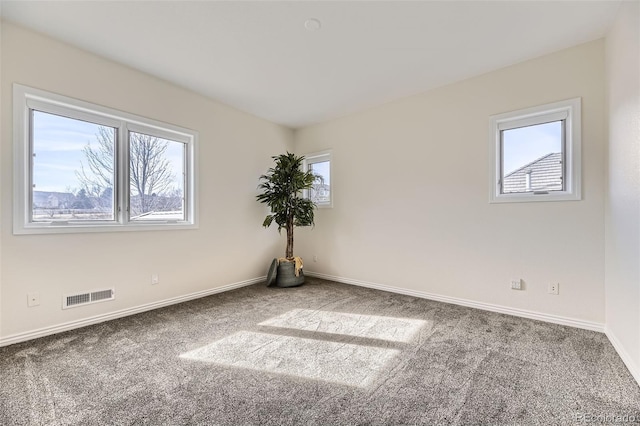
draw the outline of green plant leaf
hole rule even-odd
[[[266,217],[263,223],[263,227],[269,227],[274,221],[278,226],[278,231],[284,228],[292,233],[294,229],[288,229],[294,226],[310,226],[314,224],[314,214],[315,204],[310,200],[302,197],[302,191],[311,189],[316,177],[311,171],[302,171],[304,157],[287,152],[288,153],[272,157],[275,163],[275,167],[269,168],[266,174],[260,176],[258,188],[262,191],[256,198],[260,202],[268,205],[272,213]],[[291,247],[287,247],[288,251],[292,251],[293,237],[291,236]]]

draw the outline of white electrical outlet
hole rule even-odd
[[[522,290],[522,280],[520,279],[516,280],[512,280],[511,283],[511,289],[518,290]]]
[[[317,255],[314,255],[313,257],[313,261],[316,262],[318,261],[318,259]]]
[[[154,285],[159,284],[159,278],[158,274],[152,274],[151,279],[151,284]]]
[[[40,305],[40,298],[39,293],[28,293],[27,295],[28,303],[28,307],[32,307]]]
[[[559,295],[559,283],[550,283],[548,289],[548,293],[551,294],[555,295]]]

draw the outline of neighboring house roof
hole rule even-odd
[[[562,190],[562,180],[563,170],[561,153],[550,153],[508,174],[504,177],[503,188],[503,193],[512,193],[538,191],[555,191]]]

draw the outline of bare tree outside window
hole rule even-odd
[[[130,218],[135,219],[151,218],[153,213],[162,212],[172,212],[182,219],[183,203],[183,174],[182,159],[185,144],[137,132],[129,132],[129,173],[130,195]],[[82,187],[95,203],[97,208],[113,204],[113,187],[114,171],[113,166],[115,137],[111,136],[113,129],[101,126],[96,136],[98,143],[97,147],[87,144],[83,150],[85,158],[77,175]]]
[[[114,166],[116,129],[110,127],[98,126],[98,132],[95,136],[98,143],[94,144],[87,143],[82,150],[86,164],[85,169],[85,162],[81,160],[80,169],[75,172],[81,187],[93,202],[94,207],[102,211],[112,211],[114,203],[113,197],[114,175]]]
[[[196,156],[197,132],[181,127],[36,89],[14,84],[14,105],[20,105],[20,111],[15,114],[16,125],[20,130],[16,135],[17,147],[15,154],[16,173],[14,177],[18,190],[14,191],[14,233],[19,234],[36,234],[88,232],[104,232],[151,229],[156,230],[190,228],[196,225],[196,197],[195,184],[197,160]]]
[[[156,211],[182,210],[182,191],[176,187],[176,175],[170,162],[167,153],[170,143],[182,145],[183,144],[140,133],[131,132],[129,140],[130,164],[130,202],[131,216],[134,217]]]

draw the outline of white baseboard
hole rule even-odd
[[[469,307],[493,312],[505,314],[547,322],[600,332],[604,332],[605,328],[604,324],[532,311],[481,302],[477,302],[471,300],[406,289],[340,277],[305,270],[305,275],[353,285],[375,289],[437,301]]]
[[[609,340],[624,363],[640,387],[640,365],[636,364],[633,359],[628,353],[612,331],[607,327],[605,327],[605,333]]]
[[[264,276],[202,291],[196,292],[159,301],[145,304],[112,312],[42,328],[26,332],[11,335],[4,337],[0,337],[0,347],[46,336],[62,332],[135,314],[187,301],[204,297],[215,294],[262,282],[267,278]]]
[[[600,332],[604,332],[640,387],[640,366],[636,365],[631,357],[613,333],[603,324],[525,310],[429,293],[356,280],[309,271],[304,271],[307,276],[320,278],[343,283],[401,294],[495,312],[568,326]],[[66,331],[163,307],[263,282],[267,278],[263,276],[206,290],[125,309],[39,329],[0,338],[0,347],[38,338]]]
[[[305,271],[305,275],[358,286],[370,288],[406,295],[479,309],[499,313],[537,320],[562,325],[605,333],[614,348],[640,387],[640,365],[636,364],[633,359],[628,353],[613,333],[604,324],[560,316],[541,313],[538,312],[508,307],[441,295],[389,286],[319,273],[311,271]]]

